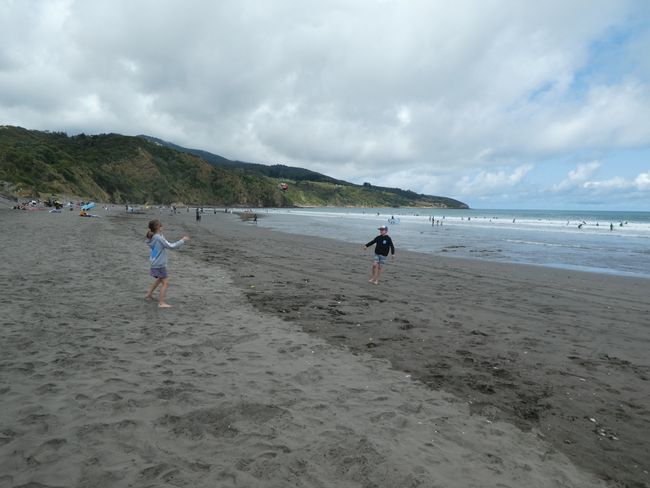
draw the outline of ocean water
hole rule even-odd
[[[349,242],[365,243],[375,237],[378,225],[387,225],[397,248],[440,255],[495,261],[529,264],[612,274],[636,276],[650,279],[650,212],[580,211],[415,209],[409,208],[371,208],[361,209],[339,208],[311,208],[307,209],[259,209],[255,211],[262,216],[256,225],[291,233],[331,238]]]

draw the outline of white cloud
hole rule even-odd
[[[460,194],[470,196],[470,195],[479,196],[504,192],[509,190],[521,184],[524,178],[533,168],[533,164],[526,164],[515,168],[512,172],[502,170],[495,172],[488,172],[482,171],[472,178],[465,176],[459,180],[456,186]]]
[[[645,191],[650,190],[650,171],[645,173],[641,173],[635,178],[634,183],[637,189],[641,191]]]
[[[591,89],[584,100],[574,103],[566,103],[562,109],[553,113],[557,118],[541,131],[539,137],[539,146],[550,151],[559,151],[585,147],[596,148],[631,147],[650,143],[650,126],[645,122],[650,114],[650,85],[633,80],[629,80],[610,86],[598,86]]]
[[[546,202],[551,202],[559,204],[563,202],[571,202],[571,206],[585,204],[592,205],[596,202],[609,202],[609,206],[621,206],[626,202],[632,206],[640,206],[647,209],[647,202],[650,197],[650,171],[640,173],[635,176],[627,177],[618,175],[603,179],[594,179],[598,172],[602,169],[601,161],[593,161],[588,163],[581,164],[571,171],[563,181],[551,187],[549,192],[545,193]]]
[[[529,2],[461,0],[457,2],[346,0],[298,2],[290,0],[159,1],[99,0],[37,0],[26,2],[0,0],[0,123],[39,129],[94,132],[146,133],[241,160],[298,165],[354,181],[399,182],[416,191],[478,192],[483,195],[522,185],[529,170],[520,161],[538,162],[572,152],[595,154],[621,148],[650,147],[650,66],[647,55],[650,50],[649,10],[645,0],[592,0]],[[615,62],[601,60],[593,50],[618,31],[627,32]],[[591,180],[578,169],[555,188],[559,193]]]
[[[582,187],[587,190],[594,190],[598,192],[609,192],[617,190],[633,190],[642,192],[646,191],[650,191],[650,171],[638,174],[635,179],[626,179],[622,177],[615,177],[607,180],[595,181],[585,181]]]
[[[580,164],[573,170],[569,171],[567,178],[560,183],[554,186],[554,191],[562,191],[582,185],[585,182],[601,167],[601,163],[598,161],[593,161],[588,163]]]
[[[581,187],[588,190],[595,190],[606,191],[619,190],[632,187],[632,185],[630,182],[621,177],[615,177],[607,180],[597,181],[587,181],[582,184]]]

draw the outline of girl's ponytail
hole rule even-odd
[[[146,235],[147,239],[149,240],[157,233],[161,226],[161,222],[157,219],[153,219],[155,220],[151,220],[148,224],[148,231]]]

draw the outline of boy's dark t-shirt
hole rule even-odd
[[[395,255],[395,249],[391,238],[387,235],[378,235],[376,238],[366,244],[366,247],[370,247],[371,245],[376,244],[375,250],[375,254],[383,255],[384,256],[388,256],[390,250],[391,254]]]

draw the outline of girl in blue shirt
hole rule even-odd
[[[169,285],[169,280],[167,270],[167,256],[166,249],[177,249],[190,239],[188,236],[183,236],[180,240],[173,243],[168,242],[161,233],[162,223],[156,219],[149,222],[146,243],[151,248],[150,257],[150,275],[155,279],[144,298],[149,300],[153,298],[152,294],[159,285],[162,285],[159,296],[159,308],[169,308],[172,306],[167,304],[165,300],[167,289]]]

